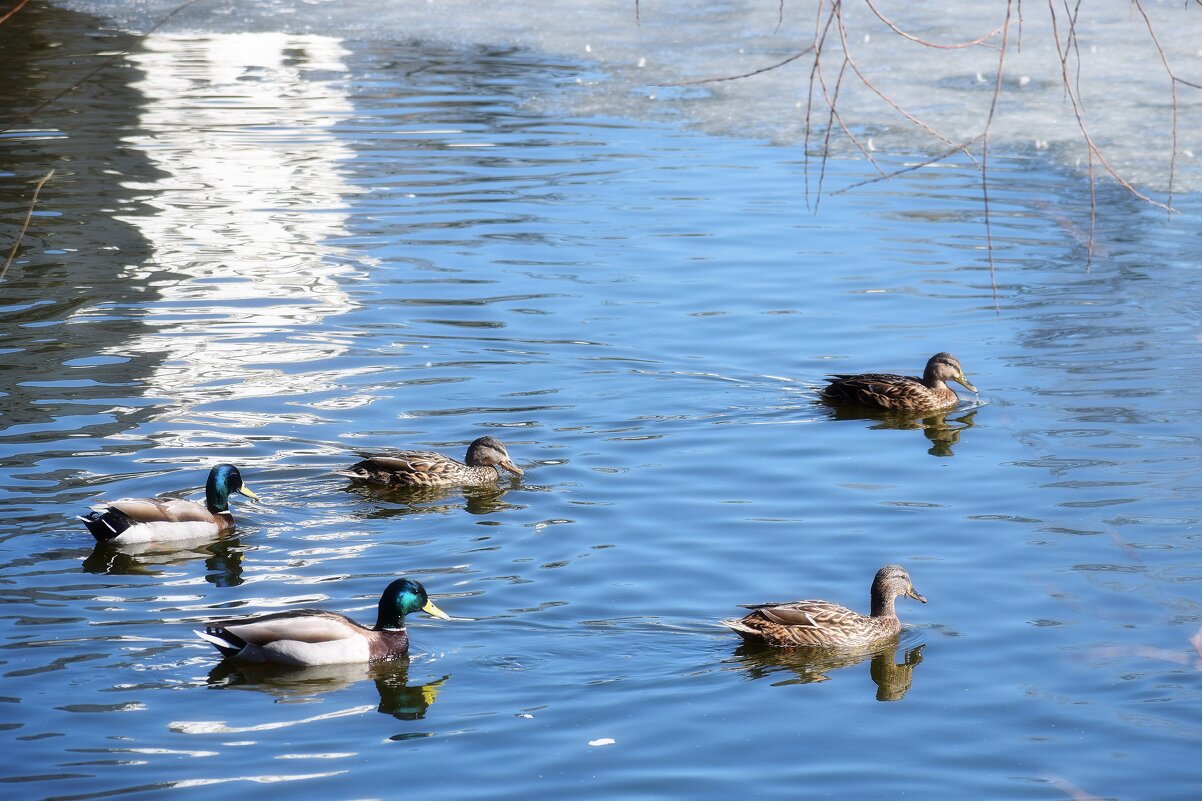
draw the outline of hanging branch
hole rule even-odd
[[[19,124],[33,118],[37,114],[66,95],[74,91],[117,60],[130,54],[132,47],[111,55],[90,71],[65,89],[41,102],[32,109],[16,116],[10,124],[0,129],[0,133],[10,131]],[[187,0],[163,17],[148,30],[135,39],[135,43],[139,43],[154,33],[174,17],[189,7],[203,1],[201,0]]]
[[[987,174],[989,139],[989,132],[995,115],[1002,86],[1004,61],[1007,49],[1010,19],[1014,0],[1008,0],[1006,10],[1006,18],[1002,28],[1002,40],[998,52],[998,60],[995,78],[995,83],[988,114],[982,134],[981,182],[989,269],[995,311],[1000,311],[994,257]]]
[[[1007,14],[1007,22],[1003,25],[976,39],[966,42],[950,44],[942,44],[929,42],[907,32],[903,30],[878,10],[871,0],[864,0],[871,12],[896,33],[902,37],[926,47],[945,50],[958,49],[980,46],[997,49],[995,45],[986,44],[986,42],[1002,32],[1003,28],[1009,24],[1009,14]]]
[[[740,80],[762,74],[780,68],[801,58],[813,50],[813,45],[777,63],[742,74],[661,84],[657,86],[678,87],[700,85],[711,83]]]
[[[28,210],[22,226],[10,253],[3,267],[0,271],[0,281],[3,280],[18,251],[20,245],[29,226],[31,219],[40,191],[45,184],[53,175],[56,170],[52,169],[39,180],[35,186]]]
[[[21,0],[18,4],[7,13],[0,17],[0,23],[1,25],[23,8],[30,0]]]

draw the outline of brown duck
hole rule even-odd
[[[959,400],[955,392],[947,385],[947,381],[955,381],[974,393],[977,389],[968,381],[958,360],[948,352],[934,354],[928,361],[922,378],[888,374],[839,374],[828,376],[829,384],[822,392],[823,399],[836,403],[853,403],[875,408],[900,411],[931,411],[955,406]]]
[[[513,463],[504,445],[494,437],[484,436],[475,440],[469,445],[464,462],[434,451],[404,450],[391,455],[362,455],[366,457],[346,470],[335,472],[348,477],[392,486],[423,487],[490,484],[499,480],[501,468],[519,476],[524,472]]]
[[[865,645],[900,632],[900,623],[895,610],[895,598],[904,595],[926,604],[926,599],[916,592],[906,570],[898,565],[887,565],[877,572],[871,587],[871,611],[868,617],[833,602],[817,600],[745,605],[754,611],[739,620],[723,620],[723,624],[747,638],[762,640],[770,644],[781,646],[853,647]]]

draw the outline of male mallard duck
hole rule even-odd
[[[959,398],[946,382],[953,381],[976,393],[976,388],[968,381],[958,360],[948,352],[934,354],[928,361],[922,378],[888,374],[838,374],[827,377],[830,383],[823,391],[823,398],[829,401],[854,403],[877,408],[901,411],[927,411],[955,406]]]
[[[900,632],[900,622],[895,611],[895,597],[904,595],[924,603],[926,599],[917,593],[906,570],[899,565],[887,565],[877,572],[871,587],[871,614],[865,616],[832,602],[820,600],[744,605],[754,611],[739,620],[723,620],[723,624],[747,638],[759,638],[773,645],[788,646],[851,647],[864,645]]]
[[[336,473],[352,478],[390,485],[416,487],[489,484],[499,480],[501,467],[519,476],[524,472],[512,462],[503,444],[494,437],[484,436],[473,441],[468,447],[464,463],[443,454],[431,451],[406,450],[390,455],[376,455],[360,454],[367,457],[346,470]]]
[[[187,539],[211,536],[232,528],[235,524],[229,508],[229,496],[233,491],[259,501],[259,496],[244,485],[238,468],[227,463],[212,468],[207,479],[205,505],[182,499],[126,499],[98,504],[87,515],[78,517],[98,541],[122,544],[152,542],[173,539]]]
[[[409,641],[404,622],[404,615],[420,610],[442,619],[450,617],[431,602],[422,584],[403,577],[390,583],[379,600],[377,620],[374,628],[367,628],[341,614],[315,609],[300,609],[214,623],[195,633],[216,647],[225,657],[245,662],[306,666],[370,662],[404,656],[408,651]]]

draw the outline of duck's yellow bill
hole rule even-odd
[[[435,617],[446,620],[451,620],[450,616],[437,607],[432,601],[427,600],[426,604],[422,608],[423,611]]]
[[[977,392],[978,390],[968,380],[962,373],[956,380],[962,385],[969,390],[973,392]]]
[[[257,501],[262,500],[259,496],[251,490],[247,486],[243,485],[236,491],[245,496]]]

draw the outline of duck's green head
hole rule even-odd
[[[450,618],[429,599],[426,591],[420,582],[406,578],[402,578],[393,581],[385,590],[380,599],[377,622],[377,629],[388,628],[403,628],[405,615],[422,610],[431,615],[445,620]]]
[[[222,464],[214,467],[210,472],[206,485],[206,504],[209,510],[215,513],[229,511],[229,495],[235,492],[256,500],[260,500],[257,495],[244,485],[241,475],[237,467],[229,464]]]

